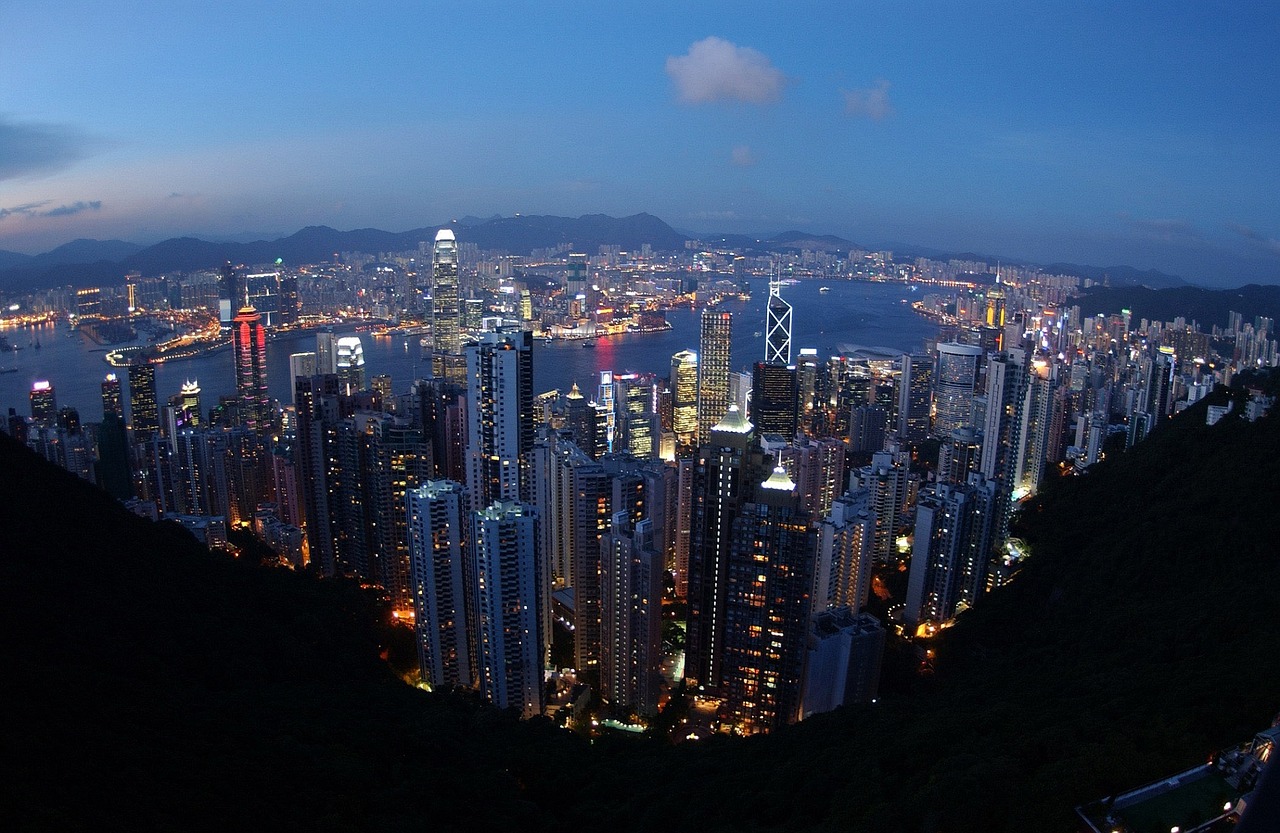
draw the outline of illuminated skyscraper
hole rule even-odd
[[[467,484],[475,506],[483,508],[498,500],[515,501],[527,498],[529,457],[535,437],[532,389],[532,332],[522,331],[486,332],[465,348],[469,405],[468,409]]]
[[[698,354],[692,351],[686,350],[675,354],[672,358],[670,383],[672,391],[672,430],[679,442],[687,444],[695,441],[698,427]]]
[[[900,360],[901,370],[899,385],[898,420],[898,437],[905,442],[921,442],[929,436],[932,385],[934,376],[934,362],[932,357],[926,354],[903,354]]]
[[[101,386],[101,393],[104,417],[107,413],[114,413],[123,420],[124,411],[120,381],[115,373],[108,373]]]
[[[732,314],[707,306],[701,315],[699,360],[697,378],[697,416],[699,445],[709,441],[712,428],[724,417],[730,403],[729,378],[731,363],[732,329]]]
[[[194,427],[203,425],[204,421],[201,411],[201,391],[198,380],[185,380],[181,387],[179,396],[181,407],[187,414],[187,425]]]
[[[942,343],[937,345],[938,361],[937,365],[934,434],[944,438],[949,437],[957,429],[973,425],[973,407],[978,364],[982,351],[981,347],[954,343]]]
[[[144,360],[130,365],[128,373],[129,381],[130,413],[131,426],[136,437],[141,438],[158,432],[160,423],[155,380],[155,366],[148,361]]]
[[[252,306],[241,307],[234,320],[232,329],[235,369],[241,421],[253,431],[263,433],[270,431],[273,423],[268,395],[266,361],[266,334],[260,315]]]
[[[769,282],[769,297],[766,309],[765,353],[764,362],[786,366],[791,364],[792,318],[792,307],[781,296],[781,282],[775,274]]]
[[[468,550],[466,536],[469,530],[467,494],[462,485],[452,481],[431,481],[407,492],[409,546],[411,555],[415,621],[422,679],[434,687],[474,685],[466,604],[468,571],[464,568]]]
[[[454,233],[449,228],[437,231],[433,250],[432,281],[432,375],[459,384],[465,383],[466,367],[463,352],[459,287],[459,269],[457,245]]]
[[[43,380],[34,382],[29,395],[32,419],[39,425],[51,426],[55,423],[57,416],[56,398],[54,389],[50,382]]]
[[[359,336],[345,336],[338,339],[336,345],[336,371],[344,387],[344,392],[349,395],[365,389],[365,363],[362,344]]]

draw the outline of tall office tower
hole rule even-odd
[[[750,416],[760,435],[775,435],[790,439],[795,436],[798,425],[797,403],[798,399],[796,368],[780,364],[758,362],[753,365],[752,390]]]
[[[733,625],[725,628],[722,673],[722,712],[744,735],[768,732],[799,720],[806,644],[811,608],[815,535],[809,516],[801,510],[794,485],[779,465],[742,506],[733,521],[726,579],[725,620]]]
[[[873,558],[876,563],[897,563],[901,560],[895,546],[900,520],[907,508],[910,482],[909,455],[904,452],[884,451],[873,455],[871,464],[855,471],[854,478],[858,487],[867,489],[870,493],[870,506],[875,515],[876,527],[873,548]]]
[[[657,715],[661,677],[661,619],[664,559],[660,548],[653,539],[653,522],[647,519],[634,523],[625,511],[613,514],[609,531],[602,536],[600,545],[601,597],[601,652],[600,673],[601,693],[619,715],[631,710],[644,715]]]
[[[570,390],[565,396],[565,417],[564,426],[580,449],[593,449],[595,445],[595,431],[594,418],[591,412],[586,399],[582,394],[576,382],[573,382]]]
[[[917,504],[917,513],[904,619],[908,634],[923,624],[940,625],[976,603],[987,587],[993,522],[992,508],[997,498],[997,484],[975,473],[965,485],[936,484],[922,493]]]
[[[432,277],[432,375],[459,384],[465,384],[467,370],[463,355],[458,252],[454,233],[447,228],[437,231],[433,250]]]
[[[517,708],[525,718],[542,712],[542,637],[539,611],[534,509],[511,501],[497,501],[487,508],[473,512],[471,536],[476,629],[474,662],[481,692],[499,708]]]
[[[57,422],[57,408],[55,391],[51,383],[45,380],[41,380],[33,383],[29,396],[32,420],[39,425],[52,426]]]
[[[979,360],[982,355],[982,348],[972,345],[953,343],[939,343],[937,347],[938,360],[936,378],[935,412],[934,432],[938,437],[948,437],[958,428],[972,425],[972,415]]]
[[[1012,487],[1019,496],[1036,493],[1044,472],[1050,438],[1055,388],[1051,374],[1051,368],[1045,359],[1036,359],[1032,363],[1029,370],[1017,449]]]
[[[874,702],[877,693],[886,635],[879,621],[869,614],[860,614],[848,607],[816,611],[811,620],[801,718],[832,710],[842,705]]]
[[[568,257],[568,265],[565,288],[567,298],[574,298],[587,292],[589,276],[589,270],[588,255],[579,253],[571,253]]]
[[[122,415],[115,411],[107,411],[97,432],[98,454],[97,470],[101,486],[116,499],[124,501],[134,498],[128,439]]]
[[[124,413],[121,387],[119,379],[115,373],[108,373],[101,385],[101,394],[104,417],[108,413],[114,413],[123,420]]]
[[[875,516],[870,504],[870,491],[861,489],[844,494],[833,502],[829,511],[817,525],[818,540],[812,597],[814,610],[847,606],[856,614],[866,605],[871,582],[875,525]]]
[[[316,333],[315,368],[315,375],[321,375],[333,374],[337,372],[337,339],[332,331],[326,330]]]
[[[246,306],[240,309],[233,322],[233,338],[234,360],[241,421],[257,433],[266,433],[271,430],[273,422],[268,394],[266,360],[266,333],[259,314],[253,307]]]
[[[605,447],[606,453],[612,453],[615,449],[614,444],[617,427],[614,376],[612,370],[601,370],[599,374],[598,394],[596,403],[604,409],[605,415]]]
[[[716,690],[720,685],[725,635],[725,596],[732,525],[751,479],[757,474],[761,455],[754,450],[754,427],[734,405],[712,429],[710,442],[700,449],[694,475],[688,581],[688,630],[686,654],[686,679],[706,690]]]
[[[711,430],[724,416],[730,403],[729,388],[729,378],[731,358],[732,314],[726,311],[719,311],[712,307],[706,307],[701,314],[699,358],[697,372],[697,411],[698,441],[701,446],[710,440]]]
[[[888,416],[888,412],[883,406],[864,404],[853,407],[850,420],[849,431],[850,450],[855,453],[864,453],[882,451],[885,445]]]
[[[205,423],[201,408],[201,391],[198,380],[185,380],[180,389],[179,398],[180,406],[186,415],[186,423],[193,427],[198,427]]]
[[[330,479],[327,474],[336,455],[336,424],[351,412],[352,408],[339,406],[343,399],[339,393],[339,379],[334,373],[310,377],[300,376],[295,379],[295,396],[298,418],[298,443],[306,535],[311,561],[317,563],[325,576],[331,577],[338,574],[336,547],[330,510]]]
[[[987,291],[986,296],[985,322],[988,327],[997,328],[1003,328],[1006,323],[1006,297],[998,276],[995,285]]]
[[[465,487],[453,481],[430,481],[407,492],[408,538],[411,556],[416,635],[419,652],[421,678],[435,689],[453,686],[470,687],[476,685],[472,671],[468,603],[470,576],[467,567],[469,520],[469,509]]]
[[[781,277],[774,273],[769,280],[769,296],[766,307],[765,351],[764,359],[765,363],[786,366],[791,365],[792,343],[792,307],[781,296]]]
[[[934,372],[934,362],[932,357],[926,354],[902,354],[900,361],[901,373],[899,387],[898,414],[898,435],[900,440],[911,443],[921,442],[929,436],[931,402]]]
[[[273,327],[279,325],[279,275],[275,272],[267,272],[245,275],[246,305],[254,307],[262,317],[264,326]]]
[[[311,377],[317,375],[317,354],[313,352],[291,353],[289,358],[291,402],[296,408],[297,404],[296,392],[296,380],[300,377]]]
[[[532,333],[528,331],[498,331],[479,334],[478,340],[466,346],[466,364],[468,388],[467,483],[474,507],[486,507],[496,501],[529,501],[530,487],[528,472],[535,434],[532,387]]]
[[[344,336],[336,340],[336,349],[335,370],[344,388],[344,392],[350,395],[365,389],[365,365],[362,342],[358,336]]]
[[[219,316],[221,324],[230,325],[236,312],[246,303],[245,289],[241,272],[228,261],[221,268],[219,284]]]
[[[796,363],[798,395],[798,410],[802,415],[807,414],[813,410],[816,404],[819,365],[816,348],[800,348]]]
[[[1007,536],[1012,494],[1016,477],[1017,447],[1025,414],[1024,410],[1027,384],[1027,356],[1025,351],[1015,349],[1002,352],[991,358],[987,366],[987,404],[982,453],[978,469],[985,478],[997,481],[992,536],[993,561],[988,573],[988,586],[1000,586],[1005,577],[998,568],[1000,554]]]
[[[288,327],[297,324],[300,315],[301,307],[298,290],[298,275],[294,272],[286,270],[279,273],[278,321],[279,325]]]
[[[677,474],[673,567],[676,598],[685,601],[688,597],[692,526],[694,516],[696,460],[691,457],[681,457],[676,460]]]
[[[698,405],[699,359],[698,354],[692,351],[686,350],[672,355],[670,382],[672,393],[672,430],[679,443],[686,445],[696,442],[698,430]]]

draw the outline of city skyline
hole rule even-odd
[[[1194,282],[1222,285],[1280,281],[1280,212],[1270,198],[1277,183],[1271,151],[1277,137],[1275,11],[1192,7],[1063,9],[1037,13],[862,7],[838,14],[810,6],[781,17],[711,4],[669,15],[661,6],[625,14],[604,7],[500,16],[458,8],[445,19],[411,7],[274,9],[135,3],[121,10],[74,5],[58,28],[38,9],[6,9],[0,31],[0,64],[13,83],[0,97],[0,250],[41,252],[77,237],[120,238],[143,244],[182,234],[279,236],[307,224],[407,229],[466,215],[656,213],[682,231],[764,233],[799,227],[872,245],[908,244],[1018,258],[1160,269]]]

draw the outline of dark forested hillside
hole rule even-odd
[[[877,705],[817,717],[772,737],[669,747],[657,741],[586,742],[543,721],[521,723],[464,695],[429,695],[402,684],[379,656],[393,644],[378,600],[347,584],[242,564],[203,551],[180,530],[134,519],[98,491],[0,439],[0,691],[7,705],[0,815],[6,829],[96,829],[116,819],[137,828],[483,829],[516,823],[531,829],[968,831],[1072,830],[1071,806],[1189,767],[1265,725],[1280,706],[1279,494],[1280,418],[1205,426],[1202,404],[1163,427],[1130,454],[1098,465],[1087,476],[1052,483],[1022,514],[1016,530],[1036,552],[1012,586],[989,597],[936,642],[936,672],[896,688]]]

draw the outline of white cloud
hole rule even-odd
[[[845,100],[844,111],[847,116],[866,117],[876,121],[880,121],[893,114],[894,110],[888,96],[889,82],[884,80],[879,80],[873,86],[863,89],[842,91]]]
[[[698,104],[722,101],[739,101],[752,104],[768,104],[779,100],[787,79],[785,75],[773,65],[767,56],[752,48],[738,46],[721,38],[710,36],[691,45],[687,54],[682,56],[669,56],[666,61],[666,72],[675,85],[679,99],[685,103]]]
[[[750,147],[746,145],[739,145],[732,148],[730,158],[732,164],[739,167],[750,167],[756,164],[757,160],[752,152]]]

